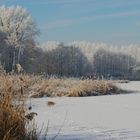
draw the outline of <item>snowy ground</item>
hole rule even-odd
[[[139,91],[139,93],[128,94],[124,95],[117,95],[86,97],[72,97],[68,98],[64,97],[58,98],[44,98],[32,99],[33,111],[38,113],[38,116],[36,118],[37,123],[40,129],[44,123],[44,127],[47,127],[48,121],[49,119],[49,125],[48,136],[50,140],[56,135],[60,128],[62,128],[56,140],[140,140],[140,82],[131,82],[127,84],[121,84],[117,85],[123,89]],[[47,107],[47,101],[53,101],[57,104],[52,107]]]

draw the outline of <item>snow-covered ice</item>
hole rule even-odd
[[[140,140],[140,86],[140,82],[131,82],[127,84],[119,84],[117,85],[123,89],[139,91],[139,92],[131,94],[119,95],[115,95],[87,97],[70,97],[48,98],[40,98],[32,99],[31,101],[33,109],[32,111],[39,113],[35,118],[39,129],[43,124],[44,128],[49,127],[48,134],[48,139],[52,139],[60,130],[60,132],[56,139],[59,140]],[[47,107],[47,101],[54,101],[56,104],[52,107]]]

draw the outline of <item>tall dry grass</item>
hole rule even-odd
[[[37,114],[28,110],[26,102],[27,97],[23,95],[25,91],[22,89],[25,88],[28,84],[32,84],[32,80],[31,82],[28,76],[21,75],[23,76],[11,75],[1,75],[0,78],[0,140],[39,140],[39,136],[40,134],[37,129],[36,125],[34,122],[34,116],[37,115]]]
[[[112,94],[119,94],[120,92],[118,88],[113,84],[109,81],[103,80],[93,80],[87,79],[83,80],[74,78],[50,78],[48,79],[43,79],[39,82],[33,83],[35,84],[30,87],[30,96],[32,97],[36,97],[51,96],[49,97],[60,96],[77,97],[90,96],[94,96]]]
[[[29,116],[30,113],[26,110],[25,101],[20,99],[19,101],[19,97],[15,99],[15,96],[14,99],[11,93],[11,95],[7,94],[1,94],[0,99],[0,140],[37,140],[38,138],[38,136],[36,128],[34,124],[27,116]]]
[[[50,96],[48,97],[61,96],[75,97],[88,96],[106,95],[109,94],[119,94],[120,92],[119,90],[112,81],[102,80],[95,80],[87,79],[83,80],[76,78],[60,78],[52,77],[46,78],[42,76],[28,75],[7,75],[5,76],[0,76],[0,93],[4,93],[9,91],[9,89],[11,90],[13,95],[15,95],[19,94],[19,91],[22,90],[21,94],[25,95],[23,96],[37,97]]]

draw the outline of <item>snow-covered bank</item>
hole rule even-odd
[[[36,118],[37,123],[39,127],[42,127],[42,124],[47,127],[48,121],[49,119],[49,128],[48,135],[50,139],[58,132],[61,127],[62,127],[61,131],[57,138],[57,139],[66,140],[122,140],[140,140],[140,113],[139,109],[140,103],[139,98],[140,100],[140,93],[135,94],[117,95],[108,96],[80,97],[73,97],[69,98],[64,97],[58,98],[44,98],[32,99],[33,112],[34,111],[38,113],[38,115]],[[119,85],[124,89],[130,89],[132,90],[136,88],[137,91],[140,91],[140,87],[139,86],[140,82],[131,82],[127,84],[123,84]],[[46,102],[51,100],[57,104],[52,107],[48,107]]]
[[[140,92],[140,81],[131,81],[130,83],[126,83],[118,84],[120,83],[117,84],[119,88],[130,91],[134,92],[132,91]]]

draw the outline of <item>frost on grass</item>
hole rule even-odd
[[[0,86],[0,91],[4,92],[9,89],[11,88],[13,94],[18,94],[19,91],[22,90],[22,94],[25,95],[32,97],[40,97],[47,96],[51,97],[60,96],[77,97],[90,96],[94,96],[112,94],[119,94],[120,92],[118,88],[111,82],[106,80],[93,80],[87,79],[83,80],[76,78],[52,78],[54,77],[49,78],[45,78],[41,76],[27,75],[5,75],[1,76],[0,75],[0,80],[2,84]],[[6,81],[4,82],[1,81]]]

